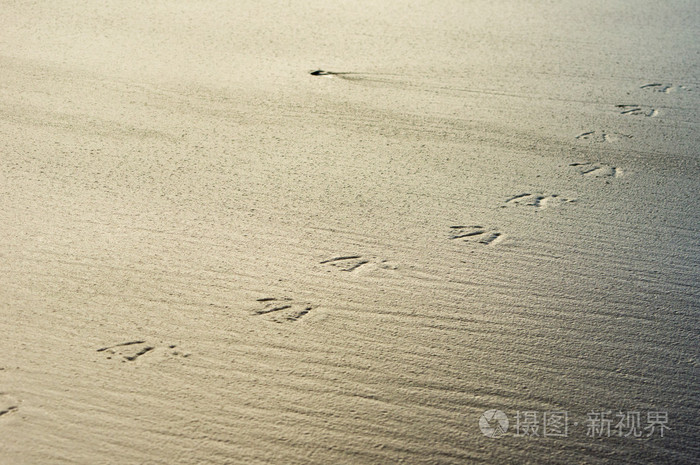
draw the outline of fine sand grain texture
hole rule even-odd
[[[694,464],[700,459],[700,5],[695,1],[420,1],[416,2],[246,1],[0,1],[0,464],[557,464]],[[566,412],[566,432],[550,421],[554,412]],[[508,429],[491,412],[504,412]]]

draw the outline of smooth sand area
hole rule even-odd
[[[0,464],[536,464],[699,463],[700,449],[700,4],[696,1],[323,1],[0,1]]]

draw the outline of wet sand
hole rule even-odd
[[[700,163],[699,7],[693,2],[384,2],[120,2],[109,5],[61,0],[28,4],[2,2],[0,45],[0,398],[0,463],[259,464],[492,463],[695,463],[700,455],[700,345]],[[503,411],[510,423],[500,438],[489,437],[478,421],[489,410]],[[567,434],[557,436],[544,416],[567,412]],[[595,414],[610,411],[610,432],[592,427]],[[633,430],[634,412],[639,412],[639,439]]]

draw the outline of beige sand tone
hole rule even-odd
[[[0,2],[0,464],[163,464],[692,463],[700,456],[699,395],[700,223],[699,202],[700,10],[696,1],[545,1],[301,2],[149,1],[89,2]],[[516,411],[568,410],[572,423],[568,438],[536,438],[483,436],[477,421],[486,409],[502,409],[513,422]],[[586,437],[586,413],[600,409],[668,412],[670,429],[664,438]],[[316,69],[348,74],[310,75]]]

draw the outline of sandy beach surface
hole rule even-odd
[[[700,457],[700,6],[697,1],[383,1],[17,1],[0,2],[0,464],[541,464],[697,464]]]

